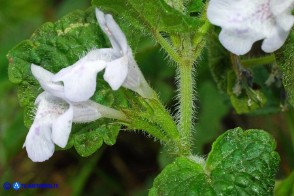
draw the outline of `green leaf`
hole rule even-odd
[[[241,128],[235,128],[234,130],[228,131],[219,137],[214,143],[208,157],[206,164],[206,171],[208,171],[213,182],[215,191],[226,195],[239,194],[258,195],[271,195],[273,191],[275,179],[275,174],[279,164],[279,156],[277,152],[275,152],[276,144],[273,138],[266,132],[259,130],[251,129],[244,132]]]
[[[276,146],[275,142],[269,134],[261,130],[249,130],[244,132],[240,127],[226,132],[217,139],[214,143],[211,151],[208,156],[206,163],[193,158],[178,158],[171,164],[167,166],[155,180],[152,188],[148,194],[152,196],[159,195],[248,195],[271,195],[273,192],[275,174],[277,170],[279,161],[279,156],[274,150]]]
[[[294,172],[292,172],[287,178],[281,181],[278,181],[276,184],[275,191],[275,195],[278,196],[293,196],[294,194]]]
[[[174,162],[167,166],[155,180],[153,184],[153,188],[150,190],[149,194],[150,196],[163,195],[171,195],[169,196],[176,195],[213,195],[214,192],[209,182],[208,176],[205,173],[201,165],[198,164],[193,161],[183,157],[177,158]]]
[[[287,95],[289,102],[293,107],[294,105],[294,69],[293,65],[294,59],[294,31],[293,28],[286,43],[281,50],[280,49],[278,53],[277,51],[277,61],[283,73],[283,84],[287,93]]]
[[[99,131],[100,130],[95,130],[88,133],[85,133],[77,134],[74,139],[74,146],[76,150],[82,157],[86,157],[89,156],[95,152],[102,146],[103,142],[103,140],[101,136],[100,138]]]
[[[191,14],[189,15],[193,15],[195,13],[200,13],[204,10],[202,9],[205,9],[204,4],[202,1],[197,0],[193,0],[191,1],[190,1],[187,7],[187,11]]]
[[[102,125],[92,130],[91,128],[88,132],[89,127],[84,128],[84,129],[79,132],[76,133],[71,136],[71,140],[74,142],[69,142],[69,145],[74,145],[74,146],[76,150],[82,157],[86,157],[91,155],[95,152],[102,146],[103,142],[108,145],[114,145],[120,129],[120,126],[116,125]],[[87,130],[84,133],[83,130]],[[67,146],[68,149],[71,146]]]
[[[177,32],[192,32],[203,23],[198,20],[197,18],[184,15],[178,11],[169,6],[164,0],[150,0],[146,1],[130,0],[92,0],[92,4],[108,12],[114,13],[124,17],[126,21],[130,22],[135,28],[143,30],[145,26],[152,31],[156,30],[158,32],[163,31],[168,33]]]

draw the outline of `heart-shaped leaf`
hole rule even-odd
[[[149,193],[150,196],[161,195],[231,195],[271,195],[273,192],[275,175],[279,161],[279,156],[274,150],[276,146],[275,142],[269,134],[261,130],[249,130],[244,132],[240,127],[233,130],[229,130],[218,138],[214,143],[211,151],[208,156],[206,163],[199,164],[191,158],[179,157],[171,164],[167,166],[155,180],[152,188]]]

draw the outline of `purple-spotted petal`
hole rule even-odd
[[[228,0],[210,0],[207,12],[207,16],[210,22],[218,26],[222,27],[222,31],[220,35],[220,41],[225,47],[233,53],[240,55],[240,54],[244,54],[249,51],[253,43],[256,41],[264,39],[266,40],[264,43],[265,52],[272,51],[273,48],[278,49],[285,42],[281,42],[284,38],[284,32],[281,36],[277,36],[276,32],[281,30],[285,31],[289,31],[294,22],[294,18],[291,14],[291,10],[293,7],[294,0],[287,0],[283,1],[275,0],[253,0],[255,1],[241,0],[236,1]],[[269,40],[271,39],[278,39],[276,40]]]
[[[53,154],[54,152],[54,144],[52,140],[51,139],[51,129],[50,125],[34,122],[30,129],[25,141],[24,146],[25,147],[28,154],[28,156],[32,161],[37,162],[42,162],[49,159]]]

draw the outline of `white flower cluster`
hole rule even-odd
[[[294,0],[210,0],[207,12],[207,15],[210,22],[223,28],[219,36],[220,41],[224,47],[233,53],[238,55],[242,55],[249,52],[254,42],[259,40],[263,40],[262,45],[262,50],[268,53],[270,53],[278,49],[283,45],[289,34],[294,22],[294,17],[291,13],[294,5]]]
[[[101,28],[108,37],[112,45],[112,48],[105,48],[92,50],[82,58],[72,65],[65,68],[54,74],[46,70],[39,66],[32,64],[31,69],[33,76],[37,79],[44,91],[36,99],[37,110],[34,121],[26,138],[24,145],[31,160],[37,162],[41,162],[50,158],[53,154],[55,144],[63,148],[66,146],[71,131],[72,123],[83,123],[97,120],[99,118],[109,116],[106,114],[114,110],[89,100],[94,94],[96,89],[96,81],[97,73],[105,69],[104,78],[113,90],[117,90],[122,86],[138,93],[145,98],[152,98],[153,92],[145,80],[134,59],[130,48],[127,43],[126,37],[111,15],[102,12],[96,8],[96,17]]]

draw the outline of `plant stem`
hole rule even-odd
[[[181,139],[183,146],[184,153],[186,154],[190,152],[191,142],[191,135],[193,115],[193,97],[194,99],[193,90],[193,63],[191,62],[186,62],[186,63],[179,66],[178,65],[179,73],[179,86],[180,100],[179,111],[180,116],[179,119],[179,126]]]
[[[242,65],[247,67],[252,66],[258,65],[271,64],[275,62],[276,61],[275,54],[271,54],[271,55],[264,56],[262,57],[246,59],[240,60],[240,61]]]

